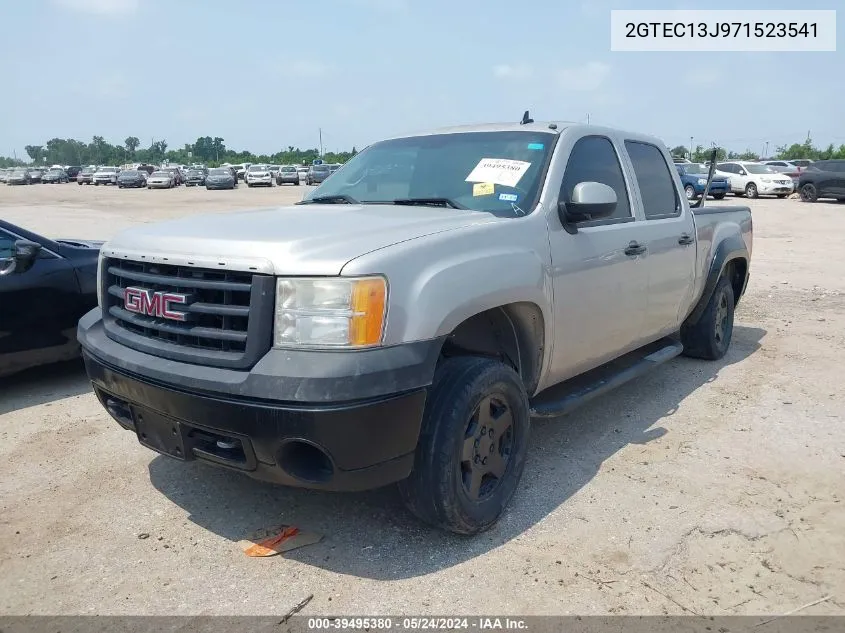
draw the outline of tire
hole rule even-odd
[[[687,200],[695,200],[698,196],[693,186],[688,184],[684,189]]]
[[[99,186],[99,183],[97,182],[94,183],[95,186]]]
[[[78,185],[81,186],[84,184],[81,182],[77,182]]]
[[[753,183],[748,183],[745,188],[745,195],[750,199],[754,199],[758,198],[759,194],[756,185]]]
[[[253,186],[253,184],[251,183],[247,183],[248,188],[252,188]]]
[[[806,183],[800,190],[801,200],[805,202],[816,202],[818,199],[818,192],[814,184],[810,183]]]
[[[696,324],[684,324],[681,329],[681,340],[684,346],[684,355],[695,358],[710,360],[717,360],[722,358],[729,348],[733,332],[735,299],[733,288],[728,277],[722,276],[719,281],[703,313]]]
[[[499,519],[518,486],[524,468],[530,424],[528,398],[521,380],[514,370],[500,362],[480,357],[457,357],[443,361],[437,369],[426,406],[413,469],[409,477],[399,484],[399,490],[409,510],[422,521],[458,534],[475,534],[490,528]],[[486,414],[509,424],[498,438],[493,435],[495,426],[488,427],[477,418],[483,405],[489,407]],[[499,476],[492,474],[486,463],[499,450]],[[479,458],[486,460],[482,466]]]
[[[789,194],[777,194],[776,198],[782,199],[787,198],[785,197]]]
[[[721,200],[725,198],[727,194],[723,193],[719,193],[721,194],[713,194],[713,198],[716,200]]]

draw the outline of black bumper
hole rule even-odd
[[[196,459],[241,471],[254,478],[292,486],[341,491],[356,491],[379,487],[406,478],[412,467],[428,390],[442,343],[440,339],[358,352],[315,352],[271,349],[250,371],[226,369],[166,360],[119,344],[106,335],[99,309],[94,309],[79,321],[78,334],[88,375],[102,404],[121,426],[136,433],[141,444],[182,461]]]
[[[227,399],[172,389],[129,374],[110,366],[83,350],[86,370],[100,402],[122,427],[136,433],[142,445],[179,460],[199,460],[240,471],[254,478],[290,486],[339,491],[357,491],[375,488],[404,479],[411,471],[426,398],[426,389],[354,403],[313,406],[280,402]]]

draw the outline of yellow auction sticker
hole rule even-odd
[[[473,196],[483,196],[490,195],[494,194],[494,183],[488,183],[484,182],[482,183],[475,183],[473,186]]]

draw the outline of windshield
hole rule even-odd
[[[311,170],[315,172],[324,172],[329,171],[329,167],[326,165],[317,165],[311,167]]]
[[[231,174],[228,168],[216,168],[218,169],[214,169],[210,170],[209,175],[220,176],[231,175]]]
[[[64,173],[64,170],[59,168],[53,168],[49,170],[48,173],[53,174],[60,174]]]
[[[266,171],[267,167],[264,165],[254,165],[249,167],[249,171],[252,172]]]
[[[701,164],[685,164],[679,166],[680,172],[688,174],[699,174],[706,175],[709,171],[709,167]]]
[[[768,165],[752,164],[747,164],[742,166],[750,173],[755,174],[763,174],[780,173],[775,169]]]
[[[502,131],[441,134],[395,139],[377,143],[360,152],[347,163],[343,174],[337,173],[306,196],[306,200],[316,197],[343,195],[365,203],[389,203],[396,199],[445,198],[471,210],[483,210],[511,215],[524,213],[535,205],[542,182],[542,175],[547,164],[556,138],[554,134],[545,132]]]
[[[289,173],[294,172],[296,172],[296,168],[292,167],[282,167],[281,170],[283,172]]]
[[[157,177],[168,178],[172,175],[170,173],[162,171],[157,171],[152,174],[153,177]]]
[[[117,169],[113,167],[103,167],[98,171],[102,172],[113,173],[117,171]]]

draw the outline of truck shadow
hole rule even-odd
[[[0,415],[22,409],[45,404],[92,391],[91,385],[85,372],[84,365],[81,358],[33,368],[10,376],[0,378]]]
[[[321,543],[288,553],[283,556],[333,572],[367,578],[385,580],[416,577],[457,565],[502,545],[543,520],[593,479],[604,461],[629,444],[645,444],[668,433],[659,423],[676,412],[680,403],[702,385],[715,380],[722,368],[742,361],[758,350],[766,330],[736,325],[729,355],[717,363],[679,358],[558,420],[533,421],[528,461],[518,491],[500,522],[486,533],[473,537],[461,537],[422,525],[405,510],[394,486],[370,492],[353,494],[327,493],[281,487],[252,480],[243,475],[194,462],[185,464],[157,455],[148,466],[152,485],[188,513],[192,522],[229,540],[238,541],[257,529],[283,523],[326,535]]]

